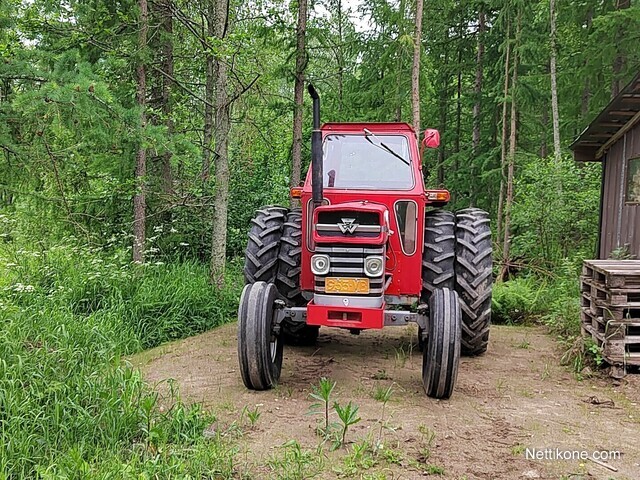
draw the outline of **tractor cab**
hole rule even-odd
[[[421,160],[423,148],[437,148],[440,133],[428,129],[419,148],[414,129],[406,123],[326,123],[321,128],[319,95],[309,86],[313,102],[312,162],[303,187],[291,189],[292,197],[300,200],[301,209],[270,206],[257,211],[249,233],[244,272],[247,283],[240,300],[238,350],[243,381],[248,388],[259,390],[273,387],[280,375],[283,343],[314,344],[320,327],[343,328],[357,334],[364,330],[418,323],[418,344],[424,350],[423,379],[427,395],[447,399],[453,391],[460,353],[477,354],[484,352],[488,342],[491,295],[491,243],[488,214],[477,209],[465,209],[456,214],[433,208],[444,206],[449,200],[449,191],[425,189]]]
[[[309,324],[336,326],[355,329],[384,327],[383,311],[385,304],[418,303],[421,290],[421,261],[426,197],[419,153],[414,130],[407,123],[329,123],[322,126],[322,200],[319,205],[314,204],[312,170],[308,174],[301,194],[303,231],[301,289],[313,293],[307,316]],[[376,311],[350,310],[357,307],[377,309]]]

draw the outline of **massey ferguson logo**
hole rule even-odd
[[[352,218],[341,218],[342,222],[337,224],[340,230],[343,234],[353,234],[356,230],[359,224],[355,223],[356,219]]]

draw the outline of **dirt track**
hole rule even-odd
[[[320,441],[314,430],[316,418],[306,414],[311,404],[308,394],[321,376],[337,381],[335,400],[345,403],[351,400],[359,406],[362,419],[348,436],[353,442],[370,434],[376,438],[383,404],[372,397],[377,387],[393,385],[393,393],[387,409],[384,442],[394,453],[395,462],[383,466],[388,478],[401,479],[424,478],[426,463],[443,467],[444,474],[433,478],[460,479],[499,479],[512,480],[522,478],[558,479],[563,478],[640,479],[640,377],[630,376],[618,386],[607,378],[577,381],[568,369],[560,365],[556,341],[538,328],[493,327],[489,352],[480,358],[462,358],[456,391],[450,401],[438,401],[427,398],[422,391],[420,375],[422,357],[415,347],[416,334],[414,329],[396,328],[354,336],[342,331],[322,329],[317,347],[285,347],[285,358],[280,385],[270,392],[248,392],[242,384],[238,370],[236,351],[236,324],[231,324],[189,339],[146,352],[133,359],[152,384],[172,377],[177,381],[183,398],[202,403],[215,411],[222,423],[239,419],[243,407],[259,407],[261,414],[256,427],[239,440],[251,455],[258,471],[278,446],[294,438],[306,448],[315,449]],[[621,458],[607,461],[619,471],[614,472],[592,462],[556,460],[541,461],[525,459],[526,448],[622,452]],[[436,432],[428,461],[424,460],[425,432]],[[317,478],[337,478],[332,463],[340,460],[335,457]],[[375,466],[365,473],[377,471]]]

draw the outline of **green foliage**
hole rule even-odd
[[[359,422],[361,419],[358,415],[359,407],[350,401],[346,405],[342,406],[337,402],[334,403],[334,408],[337,414],[340,424],[340,428],[339,445],[344,445],[345,443],[346,435],[349,427]]]
[[[241,418],[246,417],[250,428],[254,428],[256,425],[261,415],[258,405],[251,409],[246,406],[242,409]]]
[[[334,468],[341,477],[351,477],[360,474],[364,471],[368,470],[377,465],[378,462],[373,453],[374,449],[369,440],[366,438],[352,444],[349,452],[343,459],[341,467]]]
[[[209,283],[206,266],[192,261],[166,264],[159,262],[138,266],[125,261],[126,253],[121,251],[108,252],[100,248],[82,247],[69,240],[47,248],[42,245],[18,248],[13,244],[7,244],[0,252],[4,254],[6,274],[0,284],[14,303],[25,306],[43,300],[80,317],[117,318],[143,347],[151,347],[166,341],[183,337],[204,331],[225,322],[235,314],[237,293],[241,287],[238,263],[231,263],[227,283],[223,290],[214,289]]]
[[[322,414],[324,418],[324,423],[321,429],[322,434],[326,437],[330,434],[329,412],[331,397],[336,385],[336,381],[332,382],[324,377],[320,379],[319,385],[313,387],[313,392],[309,395],[313,399],[317,401],[310,406],[310,413],[315,414]]]
[[[317,475],[322,471],[324,464],[324,455],[319,448],[315,451],[304,449],[296,440],[291,440],[282,445],[279,451],[268,460],[267,464],[278,479],[287,480],[301,480],[311,478]]]
[[[544,313],[544,305],[541,300],[544,287],[539,279],[535,277],[522,277],[503,283],[498,283],[494,285],[492,301],[492,321],[495,323],[524,323],[531,320],[534,320]]]
[[[174,393],[161,401],[174,406],[165,411],[158,409],[161,398],[147,390],[139,374],[124,363],[121,358],[142,348],[205,330],[232,318],[233,304],[237,295],[236,270],[230,270],[228,291],[216,291],[208,283],[207,268],[192,262],[168,265],[160,263],[138,266],[125,262],[126,252],[80,246],[71,239],[48,246],[42,241],[19,247],[5,235],[0,247],[0,437],[0,471],[16,478],[30,478],[37,474],[44,478],[121,475],[123,467],[129,476],[144,472],[153,475],[162,475],[169,471],[198,476],[217,470],[230,472],[231,453],[220,439],[205,441],[201,433],[214,419],[196,405],[187,408]]]
[[[602,348],[597,345],[592,339],[586,339],[584,345],[584,350],[587,355],[591,357],[593,361],[597,366],[601,366],[604,362]]]
[[[565,258],[588,257],[594,255],[595,249],[599,210],[600,180],[600,165],[591,165],[578,166],[571,158],[564,158],[559,164],[550,159],[531,158],[527,161],[515,186],[516,196],[513,212],[513,233],[512,252],[514,258],[524,260],[524,267],[536,267],[540,269],[551,269]]]

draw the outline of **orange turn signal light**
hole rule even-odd
[[[425,192],[428,201],[433,201],[442,202],[446,202],[450,201],[450,195],[449,191],[445,190],[429,190]]]
[[[298,199],[302,197],[302,193],[303,189],[302,187],[291,187],[290,190],[290,194],[291,198],[295,198]]]

